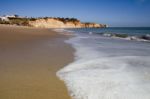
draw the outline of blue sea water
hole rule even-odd
[[[67,30],[77,31],[75,32],[89,33],[89,32],[96,33],[111,33],[126,34],[135,36],[138,35],[145,35],[150,34],[150,27],[109,27],[107,28],[89,28],[75,29],[69,29]]]
[[[57,72],[57,76],[64,81],[68,89],[71,96],[75,99],[150,99],[150,43],[146,42],[134,40],[129,40],[117,38],[103,36],[98,34],[103,33],[124,33],[129,35],[136,36],[146,35],[150,34],[150,28],[102,28],[98,29],[92,28],[88,29],[67,29],[60,32],[68,35],[69,33],[75,35],[69,39],[64,42],[71,44],[75,48],[76,52],[74,53],[75,57],[74,61]]]

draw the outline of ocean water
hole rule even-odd
[[[98,33],[113,33],[126,34],[135,36],[136,35],[143,35],[150,34],[150,27],[110,27],[106,28],[89,28],[75,29],[69,29],[67,30],[73,31],[85,33],[89,32]]]
[[[99,35],[100,31],[106,31],[107,29],[71,29],[67,30],[60,30],[64,32],[69,32],[75,36],[64,42],[71,44],[76,50],[75,55],[75,61],[66,66],[57,72],[57,76],[64,81],[67,87],[69,92],[73,99],[150,99],[150,43],[141,41],[132,40],[128,40],[117,38],[107,37]],[[135,31],[131,29],[129,30],[128,34],[134,33],[134,35],[146,35],[150,33],[149,30],[140,29]],[[118,31],[126,31],[124,30],[114,30],[111,32]],[[112,30],[108,29],[110,32]]]
[[[150,43],[150,27],[111,27],[107,28],[90,28],[74,29],[68,29],[68,31],[74,31],[82,33],[97,34],[102,35],[100,36],[115,37],[123,38],[129,40],[145,41],[149,41]]]

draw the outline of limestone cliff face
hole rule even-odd
[[[64,22],[53,18],[50,18],[46,19],[38,19],[34,21],[29,21],[29,25],[34,27],[41,28],[97,28],[106,27],[106,25],[93,23],[81,23],[80,21],[74,22],[76,21],[68,22]]]

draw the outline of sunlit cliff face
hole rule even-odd
[[[48,19],[38,19],[34,21],[30,21],[29,24],[30,26],[44,28],[95,28],[106,27],[106,25],[93,23],[81,23],[80,21],[76,22],[72,21],[73,22],[69,21],[71,22],[64,22],[56,19],[50,18]]]

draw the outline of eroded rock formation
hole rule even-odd
[[[107,26],[103,24],[89,23],[82,23],[79,21],[64,21],[53,18],[49,18],[45,19],[41,18],[43,19],[38,19],[33,21],[29,21],[29,25],[33,27],[44,28],[100,28],[105,27]]]

